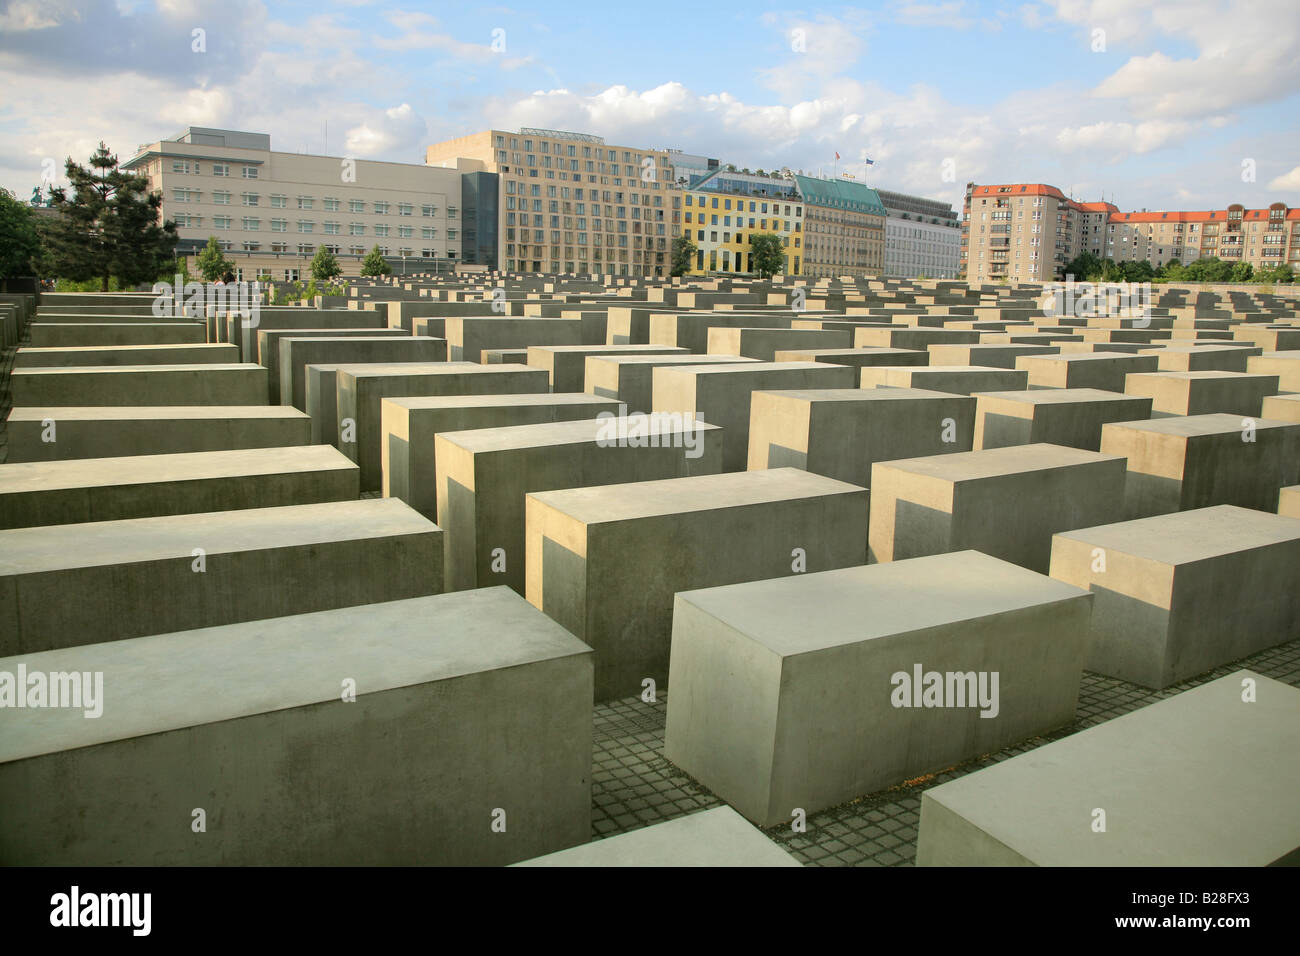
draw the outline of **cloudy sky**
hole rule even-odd
[[[499,6],[359,0],[0,0],[0,183],[22,198],[69,154],[82,162],[100,139],[125,160],[138,146],[195,125],[270,132],[273,149],[421,163],[425,144],[490,127],[538,126],[596,133],[619,145],[680,148],[744,166],[825,169],[865,171],[868,184],[960,203],[964,182],[1049,182],[1084,200],[1111,199],[1122,208],[1206,208],[1300,199],[1300,0],[1081,0],[885,2],[797,9],[768,3],[584,2]]]

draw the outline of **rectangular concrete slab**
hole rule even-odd
[[[327,446],[287,447],[6,464],[0,465],[0,529],[103,521],[357,499],[358,467],[336,450]]]
[[[125,640],[0,659],[0,671],[84,671],[103,673],[102,715],[93,720],[69,709],[8,711],[0,753],[0,859],[18,865],[501,865],[579,844],[590,837],[592,725],[590,650],[506,588],[424,597]],[[195,834],[190,825],[195,806],[206,810],[207,832]],[[504,833],[491,826],[504,813]]]
[[[14,369],[9,382],[14,406],[97,406],[252,405],[267,404],[266,368],[250,363],[227,364],[211,363],[186,365],[94,366]]]
[[[674,347],[644,344],[638,345],[605,345],[534,346],[527,349],[526,364],[546,370],[551,391],[558,393],[585,391],[585,377],[586,359],[591,356],[602,357],[629,355],[646,355],[689,354],[683,349]]]
[[[167,632],[439,593],[442,589],[440,529],[398,500],[365,500],[16,529],[0,531],[0,653],[5,656]]]
[[[596,396],[616,399],[633,412],[647,412],[652,409],[653,395],[653,370],[658,367],[672,365],[711,365],[749,363],[756,361],[747,357],[695,355],[678,352],[654,355],[589,356],[586,361],[584,379],[585,391]]]
[[[1017,358],[1015,367],[1028,373],[1028,387],[1043,388],[1090,388],[1121,393],[1125,392],[1125,377],[1130,372],[1156,372],[1158,361],[1154,355],[1113,352],[1094,352],[1053,355],[1021,356]]]
[[[1164,371],[1129,374],[1126,378],[1125,394],[1152,398],[1154,416],[1179,416],[1222,413],[1259,417],[1263,398],[1278,391],[1278,376],[1214,370],[1201,371]]]
[[[865,367],[860,370],[859,381],[862,388],[888,387],[921,389],[967,395],[977,391],[1021,390],[1026,387],[1027,375],[1024,371],[1005,368],[947,365],[931,365],[926,367],[896,366]]]
[[[620,409],[619,402],[585,394],[568,393],[562,394],[533,393],[525,394],[434,396],[382,399],[381,404],[381,468],[383,476],[383,496],[401,499],[431,520],[437,519],[436,435],[441,433],[520,425],[539,424],[595,418],[602,413],[617,415]]]
[[[522,867],[787,867],[801,865],[796,859],[729,807],[722,806],[602,839],[516,864]]]
[[[974,549],[1045,574],[1049,569],[1052,534],[1123,519],[1125,462],[1123,457],[1049,444],[1028,445],[876,463],[872,467],[869,560],[881,563],[919,556]]]
[[[977,400],[974,450],[1038,443],[1047,443],[1096,451],[1100,449],[1102,426],[1110,422],[1149,419],[1151,414],[1151,399],[1095,389],[1073,388],[978,392],[972,396]]]
[[[21,407],[12,409],[7,422],[7,459],[9,463],[220,451],[235,449],[300,446],[310,442],[310,423],[307,415],[295,409],[276,406],[256,405],[252,406],[189,406]]]
[[[674,610],[670,686],[663,755],[761,827],[790,820],[797,808],[810,813],[992,751],[1070,723],[1074,719],[1091,596],[1081,590],[974,551],[679,593]]]
[[[721,469],[721,434],[716,426],[662,416],[617,417],[603,414],[595,420],[581,420],[442,433],[435,435],[438,523],[446,535],[446,589],[451,590],[506,584],[523,595],[525,584],[525,496],[533,492],[718,473]]]
[[[845,349],[852,347],[852,333],[847,330],[781,329],[737,327],[733,328],[711,328],[708,335],[706,353],[711,354],[740,355],[768,362],[775,361],[775,351],[786,349],[813,348],[817,347]]]
[[[404,336],[355,337],[285,338],[280,341],[280,404],[291,405],[305,411],[305,367],[309,364],[342,364],[418,362],[423,363],[447,361],[447,342],[441,339]]]
[[[205,344],[161,345],[96,346],[69,348],[19,348],[15,354],[14,368],[142,365],[161,364],[168,365],[213,363],[222,364],[236,364],[240,362],[238,349],[232,344]]]
[[[774,352],[774,362],[793,362],[816,361],[849,366],[858,368],[880,365],[926,365],[930,362],[928,353],[915,350],[888,348],[867,348],[828,349],[785,349]]]
[[[52,322],[36,321],[29,328],[32,347],[38,348],[178,344],[198,344],[207,341],[206,329],[202,323],[186,321],[150,322]]]
[[[647,678],[660,688],[667,686],[674,594],[679,591],[858,565],[866,562],[867,491],[863,488],[790,467],[561,490],[528,494],[526,514],[526,598],[595,650],[595,699],[617,699],[642,694]]]
[[[907,388],[771,390],[752,393],[747,466],[750,471],[767,468],[795,467],[865,487],[869,485],[872,465],[877,461],[970,451],[976,400],[949,393]]]
[[[1245,669],[925,791],[922,797],[917,859],[918,866],[1044,866],[1222,867],[1295,864],[1300,852],[1300,738],[1300,690]],[[1105,832],[1094,830],[1098,808],[1105,813]]]
[[[1087,669],[1159,690],[1269,647],[1300,637],[1300,520],[1234,506],[1222,505],[1065,532],[1054,537],[1050,575],[1095,593]]]

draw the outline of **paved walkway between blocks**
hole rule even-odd
[[[914,864],[922,793],[929,788],[1117,717],[1242,668],[1300,687],[1300,644],[1299,640],[1274,647],[1159,692],[1087,671],[1083,675],[1076,721],[1069,727],[900,786],[881,791],[808,816],[806,832],[795,834],[787,823],[766,830],[766,835],[806,865],[839,866],[909,866]],[[593,839],[611,836],[722,804],[720,799],[662,756],[667,695],[660,694],[656,703],[646,703],[635,697],[598,705],[595,712],[593,770]]]

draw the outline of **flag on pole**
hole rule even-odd
[[[839,153],[837,152],[835,152],[835,159],[837,160],[841,158]]]
[[[874,164],[874,160],[864,158],[864,163],[867,165],[872,165]]]

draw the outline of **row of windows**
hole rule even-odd
[[[173,218],[179,228],[201,228],[204,216],[180,214]],[[218,229],[232,229],[234,222],[234,217],[216,215],[212,217],[212,227]],[[243,231],[257,231],[261,229],[262,219],[253,217],[242,217],[241,224]],[[322,225],[322,233],[329,235],[343,234],[343,223],[325,221]],[[270,232],[289,232],[289,220],[273,218],[269,220]],[[296,232],[309,234],[314,232],[316,223],[308,220],[297,220]],[[347,235],[358,236],[366,235],[366,225],[359,223],[348,223]],[[392,234],[388,225],[378,224],[373,226],[373,236],[386,238]],[[399,238],[414,238],[414,226],[398,226],[396,234]],[[437,227],[421,227],[421,239],[436,239],[438,231]],[[457,229],[448,229],[446,238],[454,241],[457,237]]]
[[[773,214],[801,218],[803,214],[802,206],[795,204],[792,210],[791,204],[785,204],[782,212],[782,204],[775,203],[748,201],[748,212],[767,214],[771,205]],[[700,196],[697,204],[702,208],[707,208],[729,210],[733,208],[733,199],[722,197],[707,197],[711,202],[710,206],[705,197]],[[744,212],[745,201],[737,199],[734,204],[737,212]],[[685,205],[689,207],[693,205],[693,194],[687,193],[685,197]]]
[[[712,214],[709,225],[722,225],[729,228],[732,224],[732,216],[724,215],[720,224],[718,214]],[[790,220],[773,220],[771,227],[775,230],[788,232],[792,229]],[[748,220],[748,227],[768,230],[768,219],[757,220],[751,216]],[[700,224],[705,224],[705,213],[699,213],[695,220]],[[741,227],[745,226],[744,217],[736,216],[736,226]],[[793,226],[793,231],[801,231],[803,223],[795,222]],[[688,212],[685,215],[685,222],[689,224],[692,220],[692,213]],[[761,222],[761,225],[756,226],[756,222]]]
[[[314,255],[318,247],[311,244],[299,244],[291,249],[288,243],[270,243],[267,250],[274,254],[296,254],[302,256]],[[395,250],[381,244],[378,251],[384,256],[416,257],[415,249],[408,247],[401,247]],[[254,241],[244,241],[241,245],[241,251],[248,253],[263,252],[261,243]],[[366,246],[350,246],[347,251],[351,256],[362,256],[370,251]],[[421,249],[420,258],[442,258],[441,254],[434,248]],[[336,255],[343,254],[343,246],[324,244],[319,247],[325,249]],[[218,240],[219,245],[223,251],[234,251],[234,243],[228,240]],[[446,257],[455,259],[458,254],[456,250],[448,250]],[[286,281],[292,281],[286,274]]]
[[[386,201],[375,201],[369,204],[376,215],[391,215],[395,204],[399,216],[414,216],[414,204],[406,203],[394,204]],[[202,203],[202,190],[176,186],[173,190],[173,201],[183,203]],[[232,204],[233,193],[225,190],[212,190],[211,204],[228,205]],[[270,208],[289,208],[289,196],[282,194],[270,194],[268,198]],[[252,207],[261,206],[261,197],[259,193],[245,192],[240,194],[242,205]],[[362,200],[347,200],[348,212],[356,214],[366,214],[368,204]],[[323,199],[322,209],[328,212],[342,211],[342,200],[328,197]],[[296,198],[296,208],[303,210],[314,210],[316,197],[300,196]],[[431,218],[437,216],[438,206],[434,204],[421,205],[422,216]],[[457,214],[456,206],[448,206],[447,213],[448,218],[455,218]]]
[[[172,163],[172,174],[202,174],[202,161],[196,160],[186,160],[174,159]],[[234,164],[221,162],[213,162],[211,175],[219,177],[229,177],[233,175],[232,170]],[[241,172],[242,178],[249,179],[259,179],[259,168],[254,165],[241,165]]]
[[[537,140],[537,149],[534,149],[534,139],[522,139],[522,148],[525,153],[540,153],[546,155],[577,157],[578,149],[577,145],[544,140]],[[618,162],[618,151],[597,146],[583,146],[580,153],[583,158],[605,159],[611,162]],[[641,154],[624,150],[622,154],[622,162],[627,163],[640,163],[645,157]],[[520,139],[516,137],[509,137],[509,150],[514,151],[521,150]],[[507,148],[507,136],[497,135],[495,145],[500,150]]]

